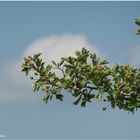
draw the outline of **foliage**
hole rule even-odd
[[[135,20],[135,24],[140,27],[140,18],[136,18]],[[136,35],[139,35],[140,33],[140,28],[138,28],[136,32]]]
[[[118,107],[123,110],[133,112],[139,108],[140,108],[140,69],[133,66],[127,65],[124,66],[117,64],[115,66],[111,67],[108,66],[109,61],[105,60],[101,60],[97,57],[95,53],[91,53],[86,49],[84,48],[80,51],[75,51],[75,57],[62,57],[59,63],[52,61],[51,66],[50,64],[46,65],[40,57],[41,53],[33,55],[33,57],[29,56],[26,59],[25,57],[22,66],[22,71],[26,73],[26,76],[29,75],[29,72],[33,72],[33,76],[30,77],[31,80],[34,80],[33,87],[34,91],[41,90],[46,93],[43,101],[46,103],[54,97],[62,102],[64,98],[64,92],[61,90],[65,90],[73,96],[75,100],[73,103],[76,105],[80,104],[83,107],[85,107],[87,103],[92,101],[96,99],[108,103],[113,108]],[[59,70],[62,74],[62,76],[58,75],[53,70],[55,69]],[[140,27],[140,19],[136,19],[136,23]],[[103,107],[103,110],[106,110],[106,107]]]

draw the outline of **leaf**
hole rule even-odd
[[[27,77],[28,73],[29,75],[30,70],[31,69],[27,69],[25,72]]]
[[[80,102],[81,98],[81,96],[72,104],[76,105]]]
[[[63,97],[65,97],[61,94],[56,94],[56,99],[60,99],[58,100],[63,101]]]
[[[78,89],[76,88],[77,89],[73,88],[74,93],[73,94],[74,97],[76,97],[80,95],[80,90],[76,90]]]
[[[52,60],[52,63],[56,66],[57,66],[56,62]]]
[[[47,105],[50,95],[50,93],[49,95],[44,97],[43,100]]]
[[[82,101],[81,103],[81,107],[85,107],[86,105],[86,101]]]
[[[106,60],[102,61],[101,60],[100,65],[102,65],[110,63]]]
[[[135,24],[139,26],[140,26],[140,19],[136,18],[135,20]]]
[[[35,92],[37,87],[37,84],[35,82],[32,86],[33,88],[34,93]]]
[[[61,87],[57,87],[59,88],[55,88],[52,90],[52,94],[56,94],[60,92],[61,91]]]
[[[47,65],[45,69],[46,74],[47,73],[51,70],[52,66],[51,65]]]
[[[41,79],[38,79],[33,85],[34,92],[39,90],[42,86],[44,83],[45,82],[41,81]]]
[[[64,61],[64,59],[61,59],[61,63],[60,61],[59,66],[63,65]]]
[[[53,96],[54,95],[50,95],[50,100],[52,100]]]
[[[75,54],[78,58],[80,55],[80,51],[76,51]]]
[[[79,81],[79,82],[82,87],[85,87],[87,83],[87,81],[86,80],[83,80]]]
[[[105,107],[104,107],[102,108],[104,112],[107,108]]]
[[[87,94],[87,96],[86,97],[88,102],[91,102],[91,99],[95,98],[95,95],[93,94]]]
[[[38,57],[42,54],[40,53],[36,54],[33,56],[33,58],[34,60],[38,58],[40,58]]]
[[[71,82],[71,80],[67,80],[62,83],[62,84],[65,90],[66,89],[69,87],[69,86]]]
[[[42,62],[41,64],[41,68],[42,70],[46,68],[44,68],[45,62]]]
[[[103,89],[99,89],[99,94],[97,96],[98,100],[101,101],[103,96],[104,90]]]
[[[100,79],[99,79],[96,77],[94,77],[92,81],[94,85],[98,85],[100,83]]]
[[[55,86],[59,80],[59,78],[55,77],[53,81],[51,82],[52,86]]]
[[[35,60],[37,67],[39,67],[41,66],[42,59],[36,59],[36,62]]]

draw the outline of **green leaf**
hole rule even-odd
[[[33,88],[34,93],[35,92],[37,87],[37,84],[35,82],[32,86]]]
[[[52,86],[55,86],[59,80],[59,78],[55,77],[53,81],[51,82]]]
[[[76,58],[80,57],[80,51],[77,50],[75,53],[75,55],[78,57]]]
[[[57,66],[56,62],[52,60],[52,63],[56,66]]]
[[[135,19],[135,24],[139,26],[140,26],[140,19],[138,18]]]
[[[41,63],[42,59],[36,59],[36,62],[35,60],[37,67],[39,67],[41,66]]]
[[[100,65],[102,65],[110,63],[106,60],[102,61],[101,60]]]
[[[69,80],[64,81],[62,84],[64,88],[65,89],[69,88],[69,86],[71,82],[71,80],[67,79]]]
[[[52,90],[52,94],[56,94],[60,92],[61,91],[61,87],[56,87],[58,88],[55,88]]]
[[[47,65],[45,69],[46,74],[47,73],[51,70],[52,66],[51,65]]]
[[[61,94],[56,94],[56,99],[60,99],[58,100],[63,101],[63,97],[65,97]]]
[[[27,69],[25,72],[27,77],[28,73],[29,75],[30,70],[31,69]]]
[[[34,60],[40,57],[41,53],[37,53],[39,54],[36,54],[33,56]]]
[[[100,83],[100,79],[99,79],[96,77],[94,77],[94,79],[92,81],[94,85],[98,85]],[[96,75],[95,74],[95,76],[96,76]]]
[[[50,93],[49,95],[44,97],[43,100],[47,105],[50,95]]]
[[[102,108],[104,112],[107,108],[105,107],[104,107]]]
[[[64,61],[64,59],[61,59],[61,63],[60,61],[59,66],[63,65]]]
[[[79,81],[79,82],[82,87],[85,87],[87,83],[87,81],[86,80],[83,80]]]
[[[33,85],[34,92],[39,90],[40,88],[44,88],[42,86],[44,82],[42,81],[40,80],[42,79],[40,79],[36,81]]]
[[[88,99],[85,99],[89,102],[91,102],[91,99],[95,98],[95,96],[96,95],[92,94],[88,93],[90,94],[86,94],[86,98]]]
[[[81,96],[79,96],[79,98],[72,104],[76,105],[80,102],[81,98]]]
[[[82,101],[81,103],[81,107],[85,107],[86,105],[86,101]]]
[[[104,93],[104,90],[103,89],[99,89],[99,95],[98,93],[97,98],[100,102],[101,101]]]

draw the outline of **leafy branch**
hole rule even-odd
[[[136,32],[136,35],[139,35],[140,33],[140,18],[136,18],[135,21],[135,23],[138,27],[139,25],[139,27]]]
[[[91,53],[86,49],[84,48],[80,51],[75,51],[75,57],[62,57],[59,63],[52,61],[52,64],[46,64],[40,57],[40,53],[24,58],[24,61],[22,65],[22,71],[26,73],[27,77],[30,73],[34,74],[29,78],[34,81],[33,86],[34,92],[40,90],[46,93],[43,101],[46,103],[54,97],[62,102],[64,98],[64,93],[62,90],[69,92],[75,99],[74,104],[76,105],[80,104],[83,107],[85,107],[87,103],[97,99],[97,100],[105,102],[113,108],[117,107],[126,111],[134,112],[136,110],[140,107],[140,69],[133,66],[127,65],[121,66],[123,65],[116,64],[115,66],[111,67],[108,66],[109,61],[105,60],[101,60],[97,57],[95,53]],[[62,74],[61,76],[57,76],[57,74],[53,70],[55,69],[59,70]],[[140,19],[136,19],[136,24],[140,27]],[[107,105],[102,109],[105,110],[109,106]],[[136,34],[140,34],[140,30],[139,28]]]

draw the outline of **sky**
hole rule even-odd
[[[0,139],[140,139],[139,110],[133,114],[125,112],[122,110],[109,108],[104,113],[102,110],[102,104],[99,102],[95,102],[88,104],[86,108],[82,108],[79,106],[75,106],[72,104],[73,100],[67,93],[64,102],[61,102],[53,100],[47,105],[43,103],[42,99],[44,95],[42,92],[34,93],[32,89],[32,84],[28,77],[27,79],[24,73],[21,73],[21,66],[24,56],[32,55],[41,51],[43,60],[49,63],[53,60],[58,61],[61,56],[68,56],[73,55],[75,50],[79,50],[83,47],[85,47],[89,50],[97,53],[102,59],[107,59],[113,66],[115,63],[126,64],[130,64],[139,67],[140,63],[140,37],[135,35],[135,32],[137,28],[134,23],[134,19],[140,16],[140,2],[135,2],[0,2],[0,85]]]

